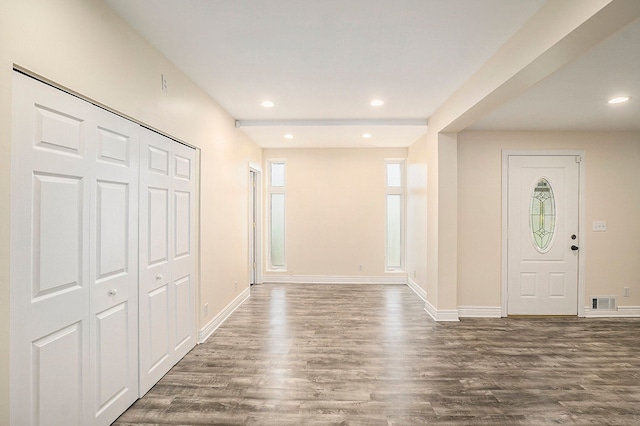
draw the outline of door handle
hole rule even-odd
[[[576,251],[580,248],[578,246],[574,245],[572,245],[571,248],[572,251]]]

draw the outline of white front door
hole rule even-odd
[[[196,330],[195,221],[196,178],[195,173],[195,150],[144,128],[141,133],[140,176],[140,323],[140,396],[145,393],[180,359],[196,344],[197,336]]]
[[[511,315],[578,315],[579,206],[579,157],[572,155],[508,156],[508,208],[507,313]]]
[[[138,397],[137,302],[137,203],[138,155],[137,126],[130,122],[65,93],[17,73],[13,80],[11,201],[11,425],[107,425],[112,421]]]

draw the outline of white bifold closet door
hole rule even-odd
[[[195,214],[196,186],[195,150],[149,130],[142,129],[140,139],[141,143],[140,166],[140,287],[140,396],[145,393],[197,343],[195,302],[196,294]]]
[[[154,384],[196,344],[196,174],[194,150],[78,98],[20,74],[14,72],[12,117],[11,190],[11,293],[10,381],[12,425],[109,425]]]
[[[139,126],[70,95],[14,72],[12,129],[11,212],[11,425],[107,425],[115,419],[138,398],[138,228]]]

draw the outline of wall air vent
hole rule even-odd
[[[617,310],[616,303],[616,296],[599,296],[592,298],[592,303],[591,310]]]

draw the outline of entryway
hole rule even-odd
[[[580,282],[581,262],[580,236],[581,168],[584,155],[580,152],[566,153],[505,153],[503,159],[503,218],[506,222],[503,227],[503,276],[503,310],[504,315],[580,315],[579,301],[583,300]]]

